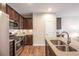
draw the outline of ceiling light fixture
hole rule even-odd
[[[52,8],[48,8],[48,11],[51,12],[52,10]]]

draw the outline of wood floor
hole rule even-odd
[[[25,46],[23,51],[20,56],[45,56],[45,47],[43,46]]]

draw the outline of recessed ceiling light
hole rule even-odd
[[[52,10],[52,8],[48,8],[48,11],[51,12]]]

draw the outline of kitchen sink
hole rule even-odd
[[[66,45],[63,41],[59,40],[50,40],[52,44],[57,45]]]
[[[57,49],[61,51],[65,51],[64,52],[66,51],[71,52],[78,51],[76,49],[70,46],[56,46]]]
[[[62,41],[60,40],[50,40],[53,45],[55,45],[58,50],[66,52],[66,51],[71,52],[78,51],[76,49],[68,45]]]

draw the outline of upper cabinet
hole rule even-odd
[[[61,17],[57,18],[57,25],[56,23],[57,27],[56,25],[57,29],[61,29],[61,18],[59,18]]]
[[[33,29],[33,19],[31,18],[24,18],[23,24],[23,28],[26,29]]]
[[[33,24],[32,17],[31,19],[27,19],[27,29],[33,29]]]
[[[61,23],[61,18],[59,17],[58,16],[57,20],[56,24],[57,22],[56,26],[57,28],[55,29],[60,30],[62,28]],[[56,33],[57,38],[58,37],[60,37],[60,35],[58,31]]]
[[[18,25],[20,29],[33,29],[33,22],[32,18],[25,18],[23,17],[11,7],[7,4],[6,5],[6,13],[8,14],[10,19],[15,21]]]
[[[19,28],[23,28],[23,17],[12,8],[8,5],[6,3],[6,13],[8,14],[10,19],[13,20],[18,23],[19,27]]]
[[[6,12],[9,16],[10,19],[17,21],[19,17],[19,14],[13,9],[8,5],[6,3]]]
[[[21,15],[19,18],[20,24],[20,28],[24,29],[23,28],[23,19],[24,19]]]
[[[10,19],[14,18],[12,16],[12,10],[7,4],[6,7],[6,12],[9,16]]]

